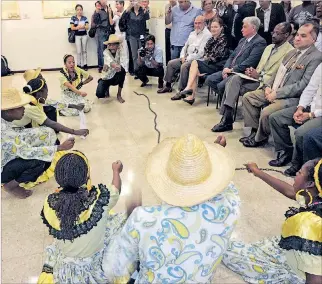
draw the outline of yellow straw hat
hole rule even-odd
[[[33,97],[28,95],[22,94],[16,89],[14,88],[8,88],[10,89],[6,89],[2,90],[2,95],[1,110],[8,110],[18,108],[30,103],[33,99]]]
[[[26,82],[30,82],[29,81],[38,77],[41,71],[41,68],[37,68],[36,70],[30,69],[25,71],[23,76]]]
[[[104,45],[107,45],[113,43],[121,43],[121,39],[116,35],[115,34],[111,34],[108,39],[108,41],[106,41],[105,40]]]
[[[235,165],[233,160],[227,151],[221,146],[217,144],[211,144],[202,141],[194,135],[190,134],[180,138],[169,138],[164,140],[153,150],[148,159],[146,173],[147,180],[155,192],[162,200],[171,205],[184,207],[196,205],[204,202],[210,199],[225,189],[230,182],[235,172]]]

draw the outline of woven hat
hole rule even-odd
[[[28,70],[25,71],[23,76],[26,82],[28,82],[33,79],[36,79],[39,75],[41,71],[41,68],[40,67],[35,70],[32,69]]]
[[[121,43],[121,39],[116,35],[115,34],[111,34],[109,37],[108,41],[106,41],[105,40],[104,45],[106,45],[113,43]]]
[[[148,159],[146,172],[147,180],[155,192],[162,200],[171,205],[185,207],[199,204],[209,200],[227,187],[233,177],[235,170],[234,161],[224,147],[217,144],[211,144],[202,141],[194,135],[190,134],[180,138],[170,138],[166,139],[157,146],[150,155]]]
[[[22,94],[16,89],[14,88],[8,88],[10,89],[6,89],[2,90],[2,95],[1,110],[8,110],[18,108],[30,103],[33,99],[33,97],[28,95]]]

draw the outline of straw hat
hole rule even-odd
[[[8,88],[10,89],[6,89],[2,90],[2,95],[1,110],[8,110],[18,108],[30,103],[33,99],[33,97],[28,95],[22,94],[16,89],[14,88]]]
[[[148,159],[146,172],[147,180],[155,192],[162,200],[171,205],[184,207],[199,204],[209,200],[226,188],[234,175],[235,169],[234,161],[226,150],[221,146],[217,144],[211,144],[202,141],[194,135],[190,134],[180,138],[170,138],[166,139],[157,146],[150,155]]]
[[[38,77],[41,71],[41,68],[37,68],[36,70],[30,69],[25,71],[23,76],[26,82],[30,82],[29,81]]]
[[[108,41],[106,41],[105,40],[104,45],[106,45],[113,43],[121,43],[121,39],[116,35],[115,34],[111,34],[109,37]]]

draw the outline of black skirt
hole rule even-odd
[[[219,71],[219,66],[215,63],[210,63],[209,61],[205,61],[197,60],[199,73],[202,74],[211,74],[215,73]]]

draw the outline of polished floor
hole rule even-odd
[[[154,130],[153,115],[148,108],[146,98],[135,95],[133,91],[141,92],[147,95],[151,101],[151,106],[158,114],[158,126],[161,132],[161,140],[167,137],[179,136],[189,133],[197,135],[205,141],[213,142],[217,136],[209,130],[213,125],[219,121],[220,117],[216,108],[215,99],[211,98],[210,107],[206,106],[207,95],[204,87],[201,91],[193,107],[182,101],[170,101],[171,94],[157,94],[157,80],[153,77],[151,85],[140,89],[140,82],[132,79],[134,78],[127,75],[123,96],[126,101],[123,105],[116,101],[116,87],[111,88],[111,99],[96,100],[95,92],[99,75],[96,70],[89,70],[94,80],[82,89],[88,93],[88,98],[94,101],[93,110],[86,115],[90,135],[84,140],[76,138],[75,148],[85,153],[90,160],[93,183],[110,183],[112,176],[111,166],[112,162],[119,159],[124,163],[122,196],[117,206],[116,211],[122,211],[124,207],[124,197],[131,191],[137,192],[142,191],[143,205],[154,204],[159,202],[153,193],[144,176],[146,158],[157,142],[157,135]],[[53,179],[35,188],[32,196],[25,200],[19,200],[2,191],[2,247],[2,283],[35,283],[42,267],[43,255],[44,248],[53,241],[49,235],[47,228],[43,225],[39,215],[45,197],[53,191],[57,186]],[[268,186],[245,171],[237,171],[233,180],[239,188],[242,202],[241,209],[242,214],[235,231],[232,237],[248,242],[252,242],[267,237],[278,235],[284,218],[284,212],[294,203],[275,191]],[[246,149],[237,141],[243,133],[242,120],[237,120],[233,131],[226,134],[228,142],[227,148],[235,159],[237,167],[242,167],[244,163],[252,161],[263,167],[268,167],[267,163],[274,155],[272,147],[253,149]],[[49,86],[49,96],[54,99],[59,99],[60,95],[59,80],[59,72],[42,72]],[[220,265],[215,276],[216,283],[245,283],[237,276]],[[21,73],[13,76],[2,78],[2,88],[12,86],[21,90],[25,83]],[[60,117],[58,121],[74,129],[79,127],[79,117],[64,118]],[[293,181],[276,173],[275,175],[289,182]],[[65,133],[59,137],[61,141],[68,137]]]

